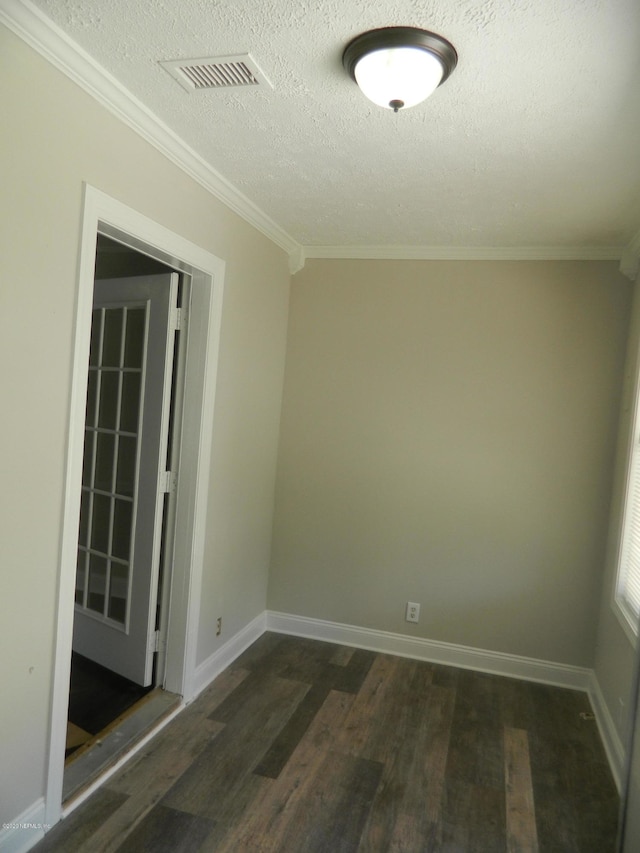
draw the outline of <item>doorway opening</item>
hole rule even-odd
[[[189,299],[189,278],[164,264],[98,232],[88,374],[72,652],[63,795],[65,800],[90,782],[146,731],[147,726],[180,698],[160,696],[164,680],[164,648],[170,588],[172,523],[177,475],[180,413],[175,404],[183,398],[178,385],[184,353],[181,343],[187,331],[180,306]]]
[[[204,551],[225,265],[219,258],[89,185],[85,185],[79,263],[59,569],[58,604],[54,653],[49,756],[44,809],[44,822],[53,825],[83,799],[79,795],[65,808],[65,757],[74,625],[78,597],[97,625],[112,621],[124,636],[134,622],[133,585],[121,546],[108,550],[95,548],[90,536],[83,546],[79,532],[86,426],[88,375],[94,307],[96,249],[98,242],[116,244],[174,271],[182,282],[181,310],[189,316],[169,373],[176,374],[172,430],[167,429],[167,448],[175,449],[178,461],[177,478],[164,472],[163,517],[162,525],[152,524],[156,552],[162,553],[158,568],[157,600],[147,606],[150,638],[135,665],[135,672],[123,675],[152,690],[142,699],[141,708],[121,721],[124,728],[136,716],[154,717],[152,697],[158,694],[184,705],[199,691],[196,656]],[[133,515],[133,497],[117,488],[110,492],[94,482],[87,489],[112,501],[101,516],[114,524],[116,501],[129,496]],[[115,446],[110,469],[117,477],[117,441],[114,428],[112,438],[101,440],[105,447]],[[85,550],[84,588],[78,576],[79,551]],[[95,471],[99,429],[94,430],[92,458]],[[90,562],[93,550],[108,563],[94,561],[93,588]],[[121,373],[133,372],[133,365],[120,363]],[[88,790],[92,790],[108,776],[107,770]],[[128,666],[130,656],[125,650],[119,660]],[[126,323],[120,314],[121,330],[126,336]],[[119,506],[120,517],[126,517],[128,510]],[[165,708],[161,713],[166,720],[172,713]],[[120,438],[132,438],[126,428]],[[99,477],[109,468],[99,465]]]

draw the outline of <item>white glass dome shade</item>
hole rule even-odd
[[[434,55],[419,48],[405,47],[372,51],[361,58],[356,65],[355,70],[356,81],[365,96],[379,106],[392,109],[397,105],[405,108],[414,106],[426,99],[437,87],[441,82],[444,70],[441,61]]]

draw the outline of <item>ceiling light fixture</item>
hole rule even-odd
[[[433,33],[413,27],[388,27],[365,32],[354,39],[345,48],[342,59],[345,70],[355,80],[366,97],[378,105],[392,110],[397,113],[400,109],[414,106],[427,98],[453,71],[457,63],[456,49],[445,39]]]

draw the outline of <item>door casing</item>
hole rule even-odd
[[[199,603],[202,580],[212,438],[225,268],[224,261],[93,187],[85,183],[76,304],[74,344],[59,565],[49,752],[45,797],[46,822],[53,825],[61,818],[64,760],[74,610],[75,558],[77,544],[86,392],[97,233],[104,234],[191,277],[191,299],[184,365],[184,386],[180,440],[180,458],[175,501],[174,565],[166,643],[165,688],[189,700],[194,693]]]

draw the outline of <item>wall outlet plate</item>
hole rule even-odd
[[[406,609],[406,613],[405,618],[407,622],[419,623],[420,608],[420,604],[413,602],[407,602]]]

